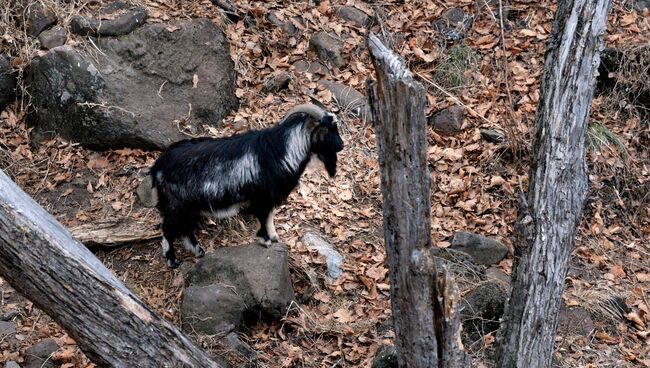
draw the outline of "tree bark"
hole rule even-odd
[[[595,82],[595,72],[598,66],[610,0],[564,0],[559,2],[546,57],[545,68],[540,87],[541,97],[537,112],[527,195],[521,195],[519,217],[515,227],[515,263],[511,288],[512,293],[505,311],[498,341],[499,367],[551,367],[558,316],[570,252],[573,248],[575,232],[580,220],[588,185],[584,155],[585,149],[585,135]]]
[[[98,247],[113,247],[126,244],[146,241],[156,239],[161,237],[161,232],[156,226],[146,222],[134,220],[129,218],[119,219],[120,220],[109,219],[101,220],[90,223],[80,225],[69,229],[73,237],[91,249]]]
[[[390,276],[395,343],[400,367],[469,367],[468,358],[460,346],[459,337],[460,324],[453,307],[455,294],[452,284],[444,271],[438,276],[433,259],[430,229],[430,181],[427,158],[427,126],[425,114],[426,100],[424,87],[412,78],[402,59],[385,47],[375,35],[370,34],[368,42],[378,81],[368,81],[367,89],[372,116],[376,129],[383,198],[384,235]]]
[[[73,238],[68,231],[5,175],[0,170],[0,274],[17,290],[45,312],[71,335],[91,361],[102,367],[220,367],[206,352],[197,347],[173,325],[154,312],[127,288],[85,247]]]

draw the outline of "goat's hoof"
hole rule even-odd
[[[195,254],[195,255],[197,258],[201,258],[205,256],[205,250],[201,247],[199,247]]]
[[[178,261],[174,259],[170,260],[169,258],[167,261],[167,263],[168,267],[174,269],[179,267],[182,262]]]
[[[270,247],[272,243],[270,239],[266,238],[259,237],[258,239],[258,243],[263,246],[267,248],[269,248]]]
[[[279,242],[279,238],[277,235],[275,236],[270,237],[270,241],[273,243],[277,243]]]

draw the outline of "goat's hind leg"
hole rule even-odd
[[[192,251],[197,258],[201,258],[205,255],[205,251],[196,238],[193,234],[194,233],[190,233],[184,236],[183,237],[183,242],[185,247],[188,251]]]
[[[178,232],[174,224],[171,224],[169,220],[165,219],[164,218],[162,226],[163,234],[162,245],[162,249],[163,255],[166,260],[167,264],[170,268],[177,268],[182,262],[177,261],[173,244],[175,239],[178,237]]]

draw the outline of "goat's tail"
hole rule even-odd
[[[149,174],[149,180],[151,184],[150,191],[148,191],[148,196],[147,194],[146,202],[149,203],[156,205],[159,203],[159,197],[158,190],[159,184],[157,178],[156,172],[158,172],[152,168],[151,167]]]

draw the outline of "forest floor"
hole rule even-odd
[[[401,2],[384,1],[373,5],[355,0],[323,2],[235,1],[258,24],[255,28],[227,21],[210,1],[145,0],[152,23],[187,17],[209,17],[224,30],[231,43],[231,56],[235,62],[240,108],[225,119],[223,128],[209,130],[219,136],[275,124],[292,106],[307,101],[306,93],[315,95],[342,116],[341,133],[347,146],[340,156],[338,175],[330,180],[319,166],[310,167],[296,190],[276,215],[279,236],[289,246],[293,283],[299,297],[315,286],[314,295],[292,306],[282,322],[256,324],[240,332],[241,338],[260,354],[257,365],[268,367],[369,367],[378,347],[392,342],[391,308],[383,237],[380,181],[373,125],[351,115],[316,81],[320,78],[335,81],[363,91],[366,80],[374,75],[365,45],[366,29],[352,26],[334,15],[334,5],[351,5],[370,13],[376,12],[381,21],[371,29],[391,36],[392,44],[426,88],[430,113],[461,102],[469,109],[462,133],[448,137],[429,130],[429,158],[433,185],[431,234],[436,247],[448,247],[455,231],[469,231],[496,238],[512,248],[511,237],[517,214],[516,191],[526,189],[530,143],[547,40],[551,32],[555,3],[513,0],[507,3],[503,33],[499,21],[499,2],[466,0]],[[564,302],[567,307],[578,306],[589,311],[594,325],[587,334],[567,327],[559,332],[556,344],[556,364],[562,367],[650,367],[650,169],[648,112],[622,97],[618,88],[595,96],[590,122],[588,157],[590,190],[566,282]],[[159,153],[128,149],[94,152],[60,138],[46,141],[38,147],[31,146],[24,118],[27,99],[13,104],[0,114],[0,168],[68,228],[105,219],[133,218],[158,225],[157,210],[140,207],[134,191]],[[164,317],[178,324],[183,272],[166,268],[157,239],[95,253],[133,291]],[[29,302],[21,299],[0,278],[0,314],[16,310],[18,348],[12,349],[0,338],[0,361],[22,360],[26,348],[46,337],[54,337],[61,347],[52,361],[63,367],[93,366],[64,331]],[[632,52],[648,42],[650,14],[632,9],[629,2],[616,2],[609,17],[605,46]],[[331,31],[343,40],[347,65],[320,75],[299,74],[291,64],[300,59],[318,60],[308,43],[312,34],[320,30]],[[238,217],[205,227],[199,237],[207,250],[251,242],[255,224],[250,218]],[[333,282],[327,279],[324,259],[300,241],[308,228],[322,233],[344,257],[343,276]],[[452,44],[444,41],[432,25],[448,8],[459,7],[474,18],[465,39]],[[286,17],[301,16],[297,35],[288,35],[265,19],[273,8]],[[286,70],[294,76],[287,90],[274,94],[262,93],[263,82],[272,74]],[[517,141],[520,148],[516,153],[507,145],[488,143],[481,139],[480,128],[495,128],[507,131],[511,142]],[[477,365],[487,365],[486,352],[495,342],[491,332],[474,348]],[[199,343],[220,355],[225,348],[204,337]],[[513,252],[498,267],[510,275]],[[186,263],[196,262],[187,252],[180,255]]]

